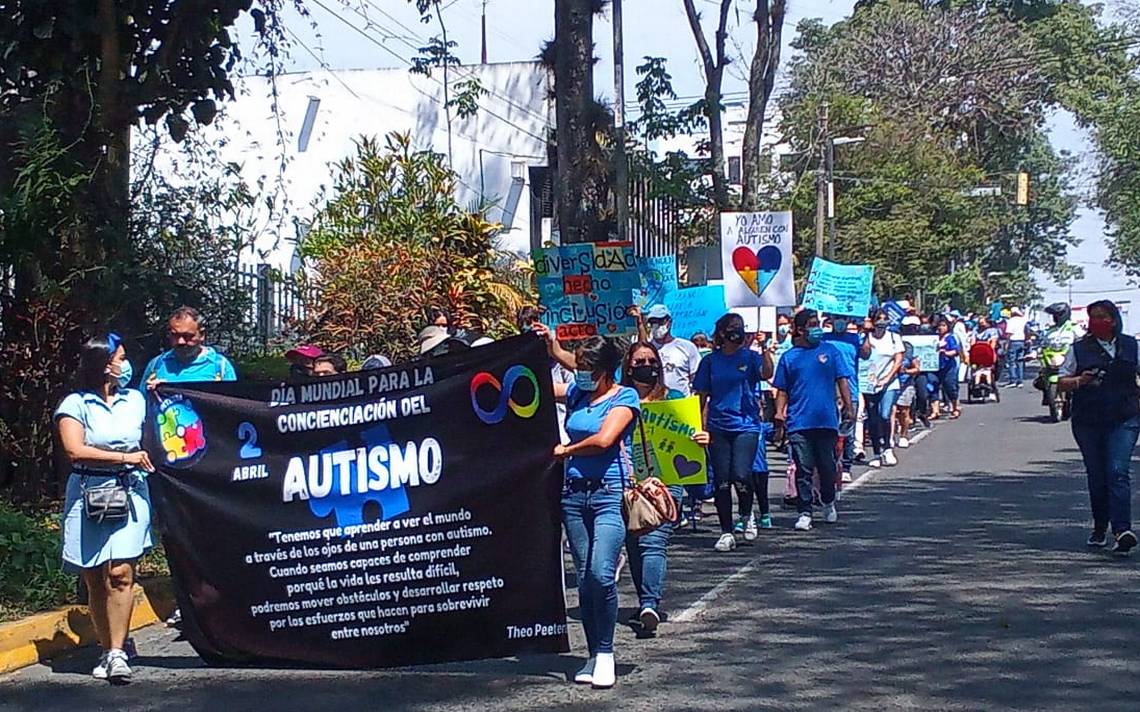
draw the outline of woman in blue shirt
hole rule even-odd
[[[636,617],[644,633],[653,636],[660,621],[659,608],[664,589],[667,566],[666,549],[675,525],[674,521],[666,523],[654,530],[639,537],[628,533],[625,543],[629,558],[630,571],[639,597],[639,612]],[[662,363],[657,347],[650,342],[642,341],[633,344],[628,351],[622,366],[623,384],[636,390],[641,403],[684,398],[684,394],[665,385]],[[702,445],[708,445],[708,434],[701,431],[693,434],[692,439]],[[679,506],[683,489],[678,485],[668,487]]]
[[[942,396],[942,401],[951,407],[950,419],[954,419],[960,417],[958,377],[958,365],[962,347],[958,340],[953,334],[948,320],[941,318],[937,324],[937,331],[939,338],[939,371],[937,377]],[[932,420],[940,417],[941,404],[936,397],[933,403],[933,411]]]
[[[640,411],[640,400],[636,390],[615,383],[615,374],[622,361],[622,353],[614,342],[595,335],[582,342],[572,360],[575,373],[574,383],[553,385],[556,398],[565,402],[567,408],[566,429],[570,443],[554,447],[554,457],[567,460],[562,503],[563,521],[578,577],[581,614],[589,651],[588,663],[575,675],[575,682],[601,688],[611,687],[616,683],[613,640],[618,613],[616,564],[627,533],[622,511],[623,484],[632,476],[631,435]]]
[[[713,337],[714,351],[702,359],[693,382],[693,390],[701,396],[705,430],[710,434],[709,455],[716,488],[715,503],[722,534],[714,546],[717,551],[729,551],[735,548],[731,487],[734,482],[744,490],[752,486],[752,470],[761,431],[760,408],[756,394],[760,381],[770,379],[773,370],[771,353],[766,352],[762,355],[747,347],[743,318],[730,312],[717,320]]]
[[[89,593],[89,608],[97,638],[104,651],[92,673],[95,678],[122,682],[132,677],[125,649],[134,602],[133,587],[136,561],[150,546],[150,503],[145,473],[155,470],[140,444],[146,411],[145,400],[139,391],[126,388],[133,374],[119,337],[113,333],[104,338],[93,338],[83,345],[77,371],[77,391],[65,397],[54,414],[60,440],[73,469],[67,483],[62,525],[64,568],[80,571]],[[126,518],[101,521],[85,516],[82,490],[117,481],[126,483],[129,493],[130,513]]]

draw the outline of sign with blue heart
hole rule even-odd
[[[790,210],[777,212],[721,213],[722,261],[727,307],[793,306],[795,302],[792,244],[792,216]]]

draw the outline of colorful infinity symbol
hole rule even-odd
[[[470,386],[471,402],[475,413],[485,424],[496,424],[505,419],[508,407],[520,418],[530,418],[535,414],[539,406],[539,391],[537,379],[529,368],[519,365],[514,365],[508,369],[504,375],[502,383],[494,376],[487,372],[480,372],[473,377]],[[524,406],[516,402],[512,396],[515,383],[522,378],[529,380],[534,392],[532,401]],[[484,386],[491,386],[499,392],[499,400],[494,410],[488,411],[480,406],[477,397],[478,390]]]

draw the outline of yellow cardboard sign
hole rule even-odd
[[[634,462],[638,478],[642,479],[650,474],[659,478],[667,485],[699,485],[708,482],[706,449],[692,440],[692,435],[702,429],[699,397],[692,396],[681,399],[645,402],[641,403],[641,416],[652,466],[651,472],[645,461],[644,450],[641,444],[641,428],[635,428],[633,450]]]

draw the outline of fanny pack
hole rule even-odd
[[[88,485],[90,475],[82,473],[80,482],[84,513],[87,518],[100,523],[107,520],[117,520],[133,517],[135,513],[130,494],[130,471],[110,474],[114,478],[97,485]]]

